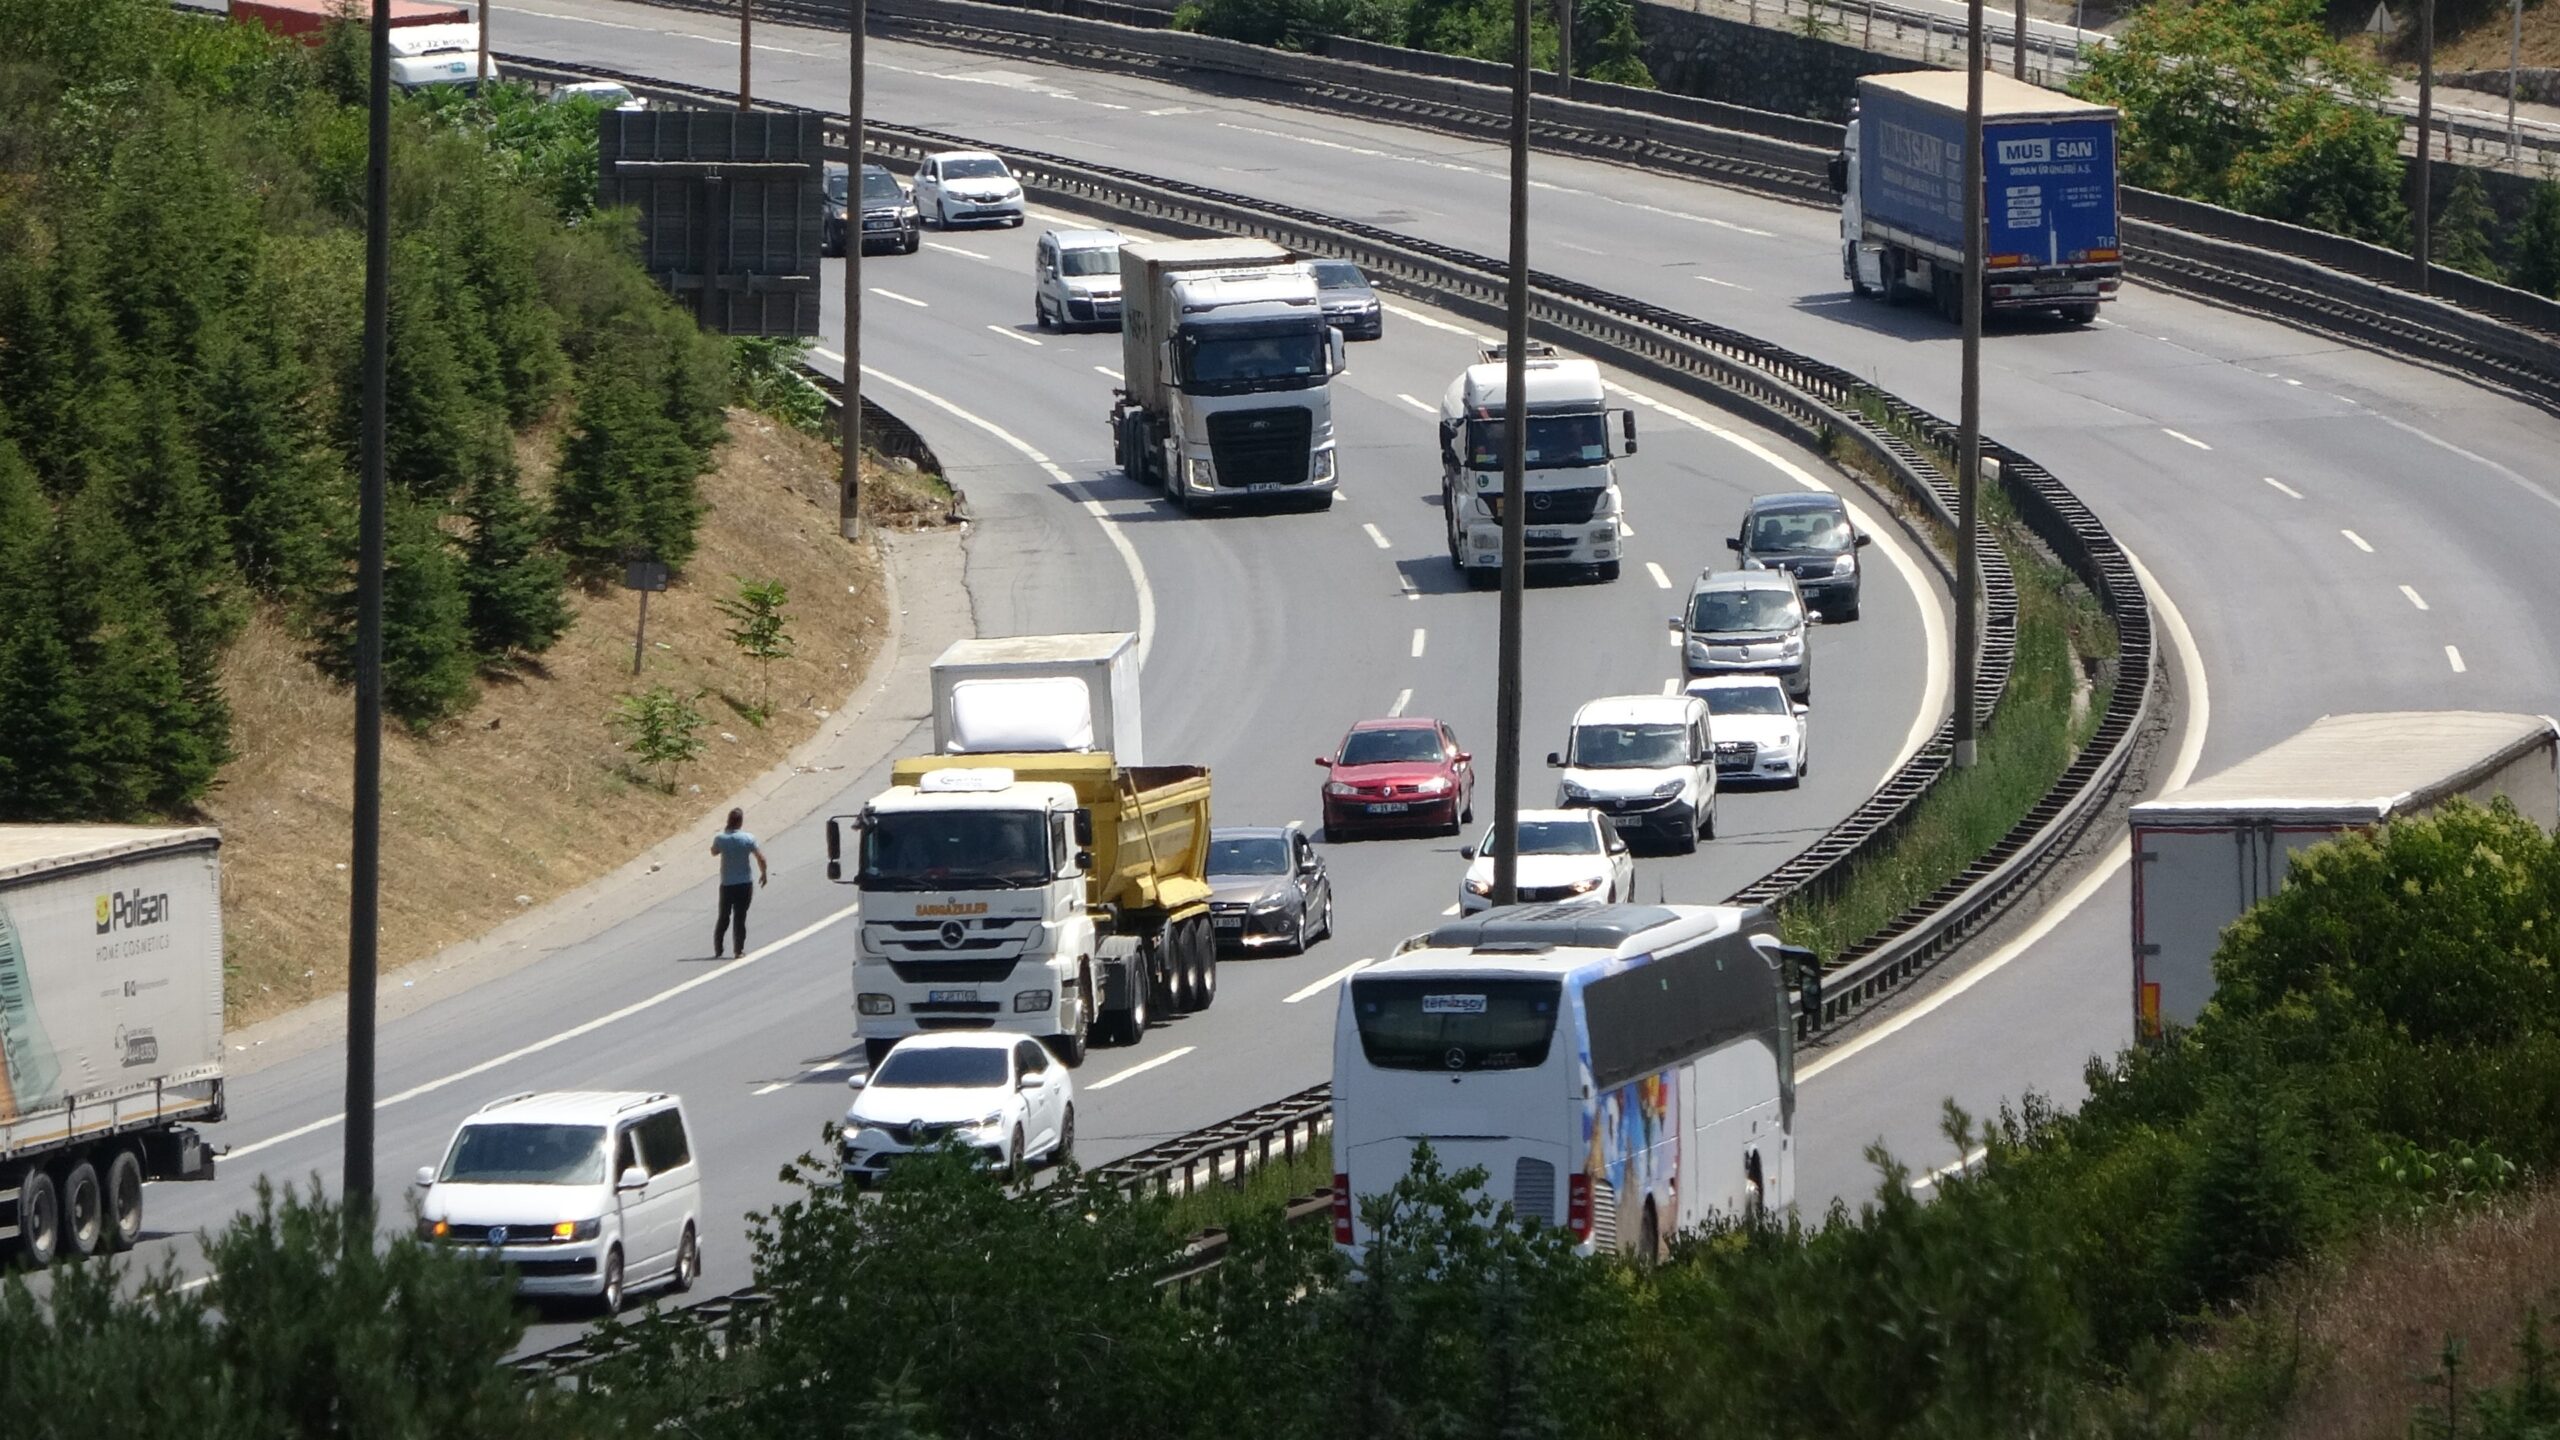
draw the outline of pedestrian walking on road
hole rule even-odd
[[[710,849],[721,861],[719,897],[712,958],[722,958],[724,936],[730,939],[734,956],[742,958],[745,952],[747,915],[757,883],[770,882],[766,859],[753,835],[743,829],[743,810],[735,807],[728,814],[725,829],[712,839]],[[750,859],[755,877],[750,878]]]

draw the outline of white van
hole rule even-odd
[[[441,1165],[418,1170],[420,1238],[490,1252],[517,1272],[519,1294],[582,1298],[609,1314],[620,1308],[627,1286],[664,1284],[675,1293],[690,1291],[701,1271],[699,1169],[681,1099],[666,1093],[528,1092],[491,1102],[460,1125]]]
[[[1588,807],[1606,814],[1629,839],[1644,837],[1680,853],[1693,853],[1700,838],[1714,837],[1717,771],[1709,707],[1695,695],[1632,695],[1598,699],[1585,704],[1574,717],[1566,751],[1548,755],[1548,765],[1562,770],[1556,804],[1561,807]]]
[[[1109,229],[1052,229],[1040,235],[1035,256],[1035,317],[1040,329],[1092,326],[1116,330],[1122,322],[1123,302],[1119,252],[1123,237]]]

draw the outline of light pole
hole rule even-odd
[[[1493,905],[1516,903],[1521,727],[1522,617],[1525,574],[1524,521],[1525,500],[1524,457],[1526,442],[1525,376],[1528,298],[1527,218],[1531,55],[1530,0],[1514,0],[1514,67],[1510,145],[1510,231],[1505,353],[1503,535],[1497,674],[1497,725]]]
[[[1958,468],[1958,580],[1956,596],[1956,659],[1953,764],[1968,769],[1975,763],[1979,623],[1980,557],[1976,538],[1980,463],[1980,355],[1983,321],[1984,256],[1987,220],[1984,187],[1984,65],[1983,0],[1969,0],[1969,22],[1966,145],[1962,165],[1962,185],[1967,214],[1961,362],[1961,408]]]
[[[738,109],[745,111],[752,108],[751,73],[752,41],[752,0],[739,0],[740,36],[740,60],[738,98]]]
[[[2434,19],[2434,0],[2420,0],[2420,44],[2421,48],[2415,176],[2414,241],[2413,251],[2417,269],[2416,284],[2420,294],[2431,292],[2431,250],[2432,200],[2430,146],[2432,123],[2432,58]]]
[[[2013,77],[2022,81],[2026,80],[2028,43],[2028,9],[2027,0],[2016,0],[2014,18],[2014,42]]]
[[[1570,98],[1573,78],[1574,0],[1558,0],[1559,21],[1558,26],[1558,52],[1556,69],[1557,93],[1560,98]]]
[[[842,439],[839,532],[846,541],[860,538],[861,356],[863,230],[861,222],[865,122],[864,118],[867,9],[866,0],[851,0],[849,29],[848,172],[847,218],[845,223],[844,314],[841,435]]]
[[[2517,98],[2520,57],[2522,0],[2511,0],[2511,27],[2510,72],[2508,91],[2508,122],[2509,138],[2508,159],[2511,166],[2519,159],[2519,138],[2517,116]]]
[[[349,1213],[346,1244],[370,1246],[375,1163],[375,1009],[378,950],[387,335],[389,264],[389,112],[391,0],[373,0],[369,52],[367,206],[360,425],[359,534],[354,688],[355,722],[349,908],[349,962],[342,1196]]]
[[[490,78],[490,47],[489,42],[490,0],[479,0],[478,11],[478,60],[477,79],[480,88],[485,91]]]

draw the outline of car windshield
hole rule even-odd
[[[1209,875],[1279,876],[1288,873],[1288,846],[1285,840],[1275,837],[1213,837],[1206,869]]]
[[[930,1048],[893,1051],[870,1081],[873,1088],[994,1088],[1004,1086],[1008,1077],[1007,1051],[991,1048]]]
[[[896,204],[903,202],[904,192],[897,180],[885,170],[866,169],[864,176],[863,198],[867,204]]]
[[[438,1177],[443,1182],[479,1184],[587,1185],[605,1182],[605,1130],[592,1125],[481,1122],[466,1125],[456,1137]]]
[[[1664,768],[1686,763],[1685,726],[1666,724],[1596,724],[1575,726],[1571,736],[1569,763],[1580,768]]]
[[[1181,344],[1185,359],[1183,380],[1187,387],[1207,393],[1235,393],[1268,388],[1294,388],[1299,382],[1326,374],[1327,354],[1322,331],[1311,323],[1302,328],[1268,329],[1240,333],[1184,331]]]
[[[940,810],[872,815],[862,833],[860,884],[866,888],[893,890],[946,889],[977,885],[1006,888],[1040,885],[1051,877],[1045,816],[1029,811]]]
[[[964,157],[944,161],[940,170],[944,180],[967,179],[1008,178],[1009,173],[1001,161],[991,157]]]
[[[1802,620],[1796,600],[1787,591],[1766,589],[1704,591],[1694,596],[1691,629],[1703,632],[1780,631],[1793,629]]]
[[[1117,250],[1106,246],[1088,246],[1076,248],[1061,249],[1059,257],[1059,267],[1062,274],[1069,276],[1089,276],[1116,275],[1120,269]]]
[[[1531,468],[1551,468],[1605,463],[1608,458],[1606,416],[1596,413],[1575,415],[1532,415],[1527,420],[1528,442],[1524,463]],[[1505,465],[1504,420],[1494,418],[1471,420],[1468,425],[1469,465],[1476,470],[1497,470]]]
[[[1752,522],[1748,547],[1755,552],[1794,551],[1835,554],[1848,550],[1853,533],[1842,514],[1821,510],[1795,510],[1762,513]]]
[[[1598,854],[1600,847],[1591,822],[1583,819],[1523,819],[1519,823],[1520,855],[1557,855]],[[1494,833],[1489,829],[1476,849],[1479,856],[1497,855]]]
[[[1712,715],[1760,715],[1783,716],[1791,713],[1783,688],[1777,685],[1756,686],[1707,687],[1696,692],[1704,698]]]
[[[1443,760],[1444,754],[1436,732],[1427,728],[1397,728],[1355,731],[1345,739],[1337,764],[1352,766],[1391,763],[1428,763]]]
[[[1312,266],[1314,276],[1320,288],[1328,290],[1366,288],[1368,282],[1355,265],[1341,261],[1316,261]]]

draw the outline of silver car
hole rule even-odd
[[[1222,949],[1249,950],[1275,946],[1300,954],[1317,941],[1331,936],[1334,928],[1334,897],[1326,867],[1303,826],[1295,823],[1276,827],[1217,827],[1212,829],[1205,877],[1210,885],[1213,934]]]
[[[1685,673],[1691,677],[1743,673],[1771,674],[1782,680],[1791,701],[1808,702],[1814,673],[1808,630],[1819,620],[1807,609],[1794,577],[1781,569],[1703,573],[1693,587],[1686,613],[1670,618],[1670,629],[1682,635]]]

